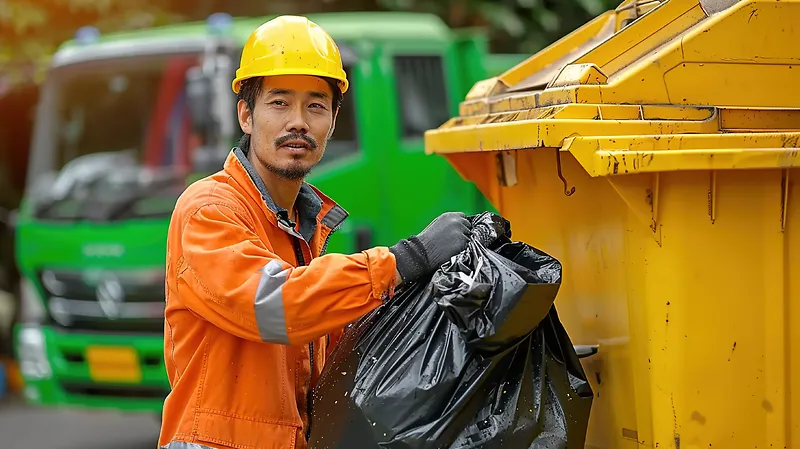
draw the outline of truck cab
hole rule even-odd
[[[206,22],[103,35],[90,28],[82,29],[54,55],[38,104],[25,195],[15,224],[16,256],[21,276],[22,321],[16,327],[16,352],[25,384],[24,396],[35,404],[107,408],[159,413],[169,388],[163,361],[163,326],[166,236],[172,209],[188,183],[221,169],[222,162],[241,135],[236,115],[236,98],[230,88],[242,47],[251,32],[270,17],[233,19],[217,13]],[[323,160],[306,179],[342,205],[351,217],[332,237],[327,252],[352,253],[375,245],[389,245],[424,228],[435,216],[451,209],[473,214],[491,208],[473,184],[464,180],[443,158],[424,155],[423,131],[441,125],[457,112],[458,102],[476,81],[493,75],[486,67],[505,70],[524,58],[505,54],[492,61],[484,36],[456,34],[433,15],[400,13],[339,13],[308,16],[328,31],[338,43],[351,84]]]

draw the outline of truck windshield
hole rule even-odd
[[[44,197],[36,210],[40,218],[65,219],[121,219],[144,215],[157,216],[168,215],[182,189],[183,178],[190,164],[192,150],[202,142],[192,133],[185,92],[186,71],[201,62],[199,54],[172,54],[90,62],[54,69],[44,87],[36,127],[32,160],[31,183],[49,179]]]

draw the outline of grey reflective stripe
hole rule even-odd
[[[287,280],[289,269],[283,270],[281,264],[276,260],[271,260],[262,270],[262,276],[255,295],[255,312],[256,320],[262,340],[266,342],[281,344],[289,344],[287,332],[282,289]]]
[[[216,449],[209,446],[202,445],[193,443],[179,442],[173,442],[175,441],[169,443],[165,446],[161,446],[161,449]]]
[[[332,229],[334,229],[341,225],[348,216],[348,213],[340,206],[336,205],[322,218],[321,222],[325,225]]]

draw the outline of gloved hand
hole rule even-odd
[[[436,270],[453,256],[465,249],[469,239],[471,223],[462,212],[449,212],[441,215],[435,219],[419,234],[400,241],[389,249],[396,257],[397,270],[402,278],[403,282],[414,281]]]

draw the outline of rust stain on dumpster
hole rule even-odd
[[[782,147],[785,148],[797,148],[800,141],[800,135],[791,136],[787,136],[785,134],[782,138]]]
[[[701,414],[697,411],[694,411],[691,416],[692,420],[697,422],[702,425],[705,425],[706,421],[706,418]]]
[[[748,24],[749,24],[755,15],[755,17],[759,16],[757,14],[758,10],[756,7],[750,14],[748,20]]]

